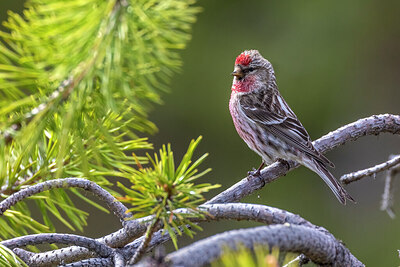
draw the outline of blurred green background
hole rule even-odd
[[[274,66],[280,91],[314,139],[343,125],[373,114],[390,113],[398,114],[400,109],[400,1],[374,1],[368,0],[346,1],[295,1],[244,1],[234,0],[226,1],[202,0],[197,3],[204,9],[193,29],[193,37],[187,49],[182,52],[184,65],[181,72],[172,80],[170,93],[163,96],[164,104],[154,108],[150,116],[159,128],[159,133],[149,139],[158,147],[164,143],[171,143],[176,155],[180,157],[191,139],[200,135],[204,136],[198,155],[209,151],[210,155],[205,164],[214,169],[205,179],[210,182],[223,184],[221,188],[211,193],[210,197],[243,178],[249,170],[259,165],[260,160],[237,135],[230,117],[228,107],[234,59],[244,49],[258,49]],[[315,224],[325,227],[339,239],[343,240],[353,254],[368,266],[398,266],[400,262],[397,251],[400,247],[400,218],[391,219],[383,212],[379,211],[380,199],[383,189],[383,175],[378,175],[376,179],[367,178],[346,187],[358,203],[342,206],[319,177],[302,166],[243,201],[268,205],[284,209],[300,215]],[[349,172],[368,167],[386,160],[390,154],[400,154],[400,137],[386,134],[376,137],[365,137],[326,154],[336,166],[332,173],[337,177]],[[119,228],[117,219],[89,208],[91,213],[86,234],[97,237]],[[204,231],[198,234],[197,238],[240,227],[250,227],[256,224],[247,222],[222,222],[204,225]],[[22,12],[24,0],[4,1],[0,2],[0,21],[6,20],[6,10]],[[185,239],[180,246],[193,241]],[[400,205],[395,205],[395,211],[400,211]],[[396,195],[395,202],[399,202],[400,196]]]

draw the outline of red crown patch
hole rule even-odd
[[[236,64],[240,64],[245,66],[249,65],[252,60],[251,61],[250,55],[247,55],[243,53],[241,54],[236,58],[235,63]]]

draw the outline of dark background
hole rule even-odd
[[[198,155],[209,151],[210,155],[203,168],[210,166],[213,170],[203,181],[222,184],[221,188],[211,193],[209,197],[237,182],[253,167],[258,167],[260,160],[238,136],[233,126],[228,108],[234,58],[245,49],[258,49],[274,66],[280,91],[314,139],[355,120],[375,114],[388,113],[399,114],[400,84],[400,2],[360,0],[354,1],[277,1],[226,1],[202,0],[197,4],[204,8],[193,28],[193,39],[182,53],[184,65],[181,73],[174,76],[171,85],[171,93],[163,96],[164,104],[154,108],[150,116],[159,128],[159,133],[149,139],[158,147],[164,143],[171,143],[177,157],[181,156],[191,139],[203,135]],[[399,266],[398,251],[400,247],[399,218],[392,220],[383,212],[379,211],[380,199],[383,189],[383,175],[378,175],[376,179],[368,178],[345,187],[359,203],[342,206],[319,177],[303,166],[242,201],[268,205],[284,209],[298,214],[315,224],[326,228],[339,239],[343,240],[353,254],[368,266]],[[332,171],[337,178],[349,172],[368,167],[387,160],[389,154],[400,154],[400,137],[386,134],[376,137],[364,137],[356,142],[347,144],[327,154],[337,167]],[[89,219],[86,234],[97,237],[117,229],[118,222],[111,216],[90,209],[91,215]],[[248,222],[223,222],[203,225],[205,230],[196,236],[202,237],[230,229],[256,225]],[[21,13],[24,1],[0,1],[0,21],[5,20],[8,8]],[[400,197],[396,196],[395,202],[399,203]],[[396,212],[400,205],[395,205]]]

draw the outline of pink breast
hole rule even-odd
[[[252,76],[248,77],[246,77],[246,79],[239,80],[235,80],[232,85],[232,91],[237,92],[250,92],[254,84],[255,78]]]

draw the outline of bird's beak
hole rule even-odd
[[[233,72],[230,74],[240,79],[241,78],[243,78],[244,74],[244,73],[241,67],[239,66],[241,65],[236,65]]]

